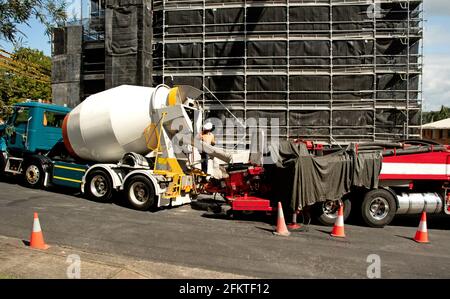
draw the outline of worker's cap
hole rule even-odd
[[[208,131],[213,129],[213,124],[209,122],[207,123],[203,126],[204,131],[205,130],[209,130]]]

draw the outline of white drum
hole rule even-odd
[[[100,162],[118,162],[126,152],[134,152],[145,155],[150,151],[143,131],[153,122],[157,124],[158,120],[152,120],[152,110],[166,106],[170,89],[164,84],[154,88],[124,85],[90,96],[67,115],[63,125],[63,135],[66,148],[73,155],[85,160]],[[155,143],[149,147],[156,147]]]

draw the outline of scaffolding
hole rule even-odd
[[[53,57],[54,67],[53,78],[54,94],[59,101],[63,101],[70,96],[71,100],[70,106],[75,106],[91,95],[120,85],[126,84],[148,86],[152,85],[152,18],[151,1],[145,0],[80,0],[80,11],[84,12],[79,18],[67,23],[63,28],[56,28],[53,33]]]
[[[244,119],[257,118],[278,119],[280,125],[279,136],[283,138],[302,138],[330,143],[346,143],[354,141],[377,141],[420,137],[422,94],[421,88],[423,19],[422,0],[275,0],[271,1],[233,0],[228,1],[208,0],[153,0],[153,83],[188,84],[201,89],[206,86],[234,115]],[[209,94],[205,94],[203,101],[209,117],[230,118],[229,112]]]

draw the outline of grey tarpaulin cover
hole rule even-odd
[[[347,148],[332,154],[320,157],[310,155],[307,150],[306,145],[302,143],[297,144],[287,141],[282,141],[277,149],[272,149],[272,153],[276,160],[277,173],[275,182],[277,188],[285,188],[286,193],[284,195],[290,194],[290,208],[294,211],[298,209],[301,210],[305,207],[328,200],[336,200],[340,199],[354,187],[365,187],[369,189],[378,188],[378,178],[381,172],[382,160],[381,152],[361,153],[357,154],[352,145]]]

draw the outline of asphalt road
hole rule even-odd
[[[381,278],[450,278],[450,220],[442,217],[429,217],[429,233],[432,244],[417,244],[411,240],[419,221],[418,217],[398,218],[394,224],[383,229],[374,229],[346,224],[346,240],[331,239],[329,235],[331,228],[321,226],[309,225],[307,231],[292,233],[290,237],[277,237],[272,234],[273,228],[270,222],[258,221],[231,220],[217,217],[208,212],[186,206],[154,212],[140,212],[124,207],[117,203],[105,204],[93,202],[72,195],[29,189],[10,183],[0,183],[0,235],[28,239],[32,225],[33,211],[38,212],[47,243],[70,246],[92,252],[124,255],[147,260],[262,278],[367,278],[367,256],[377,254],[381,260]]]

